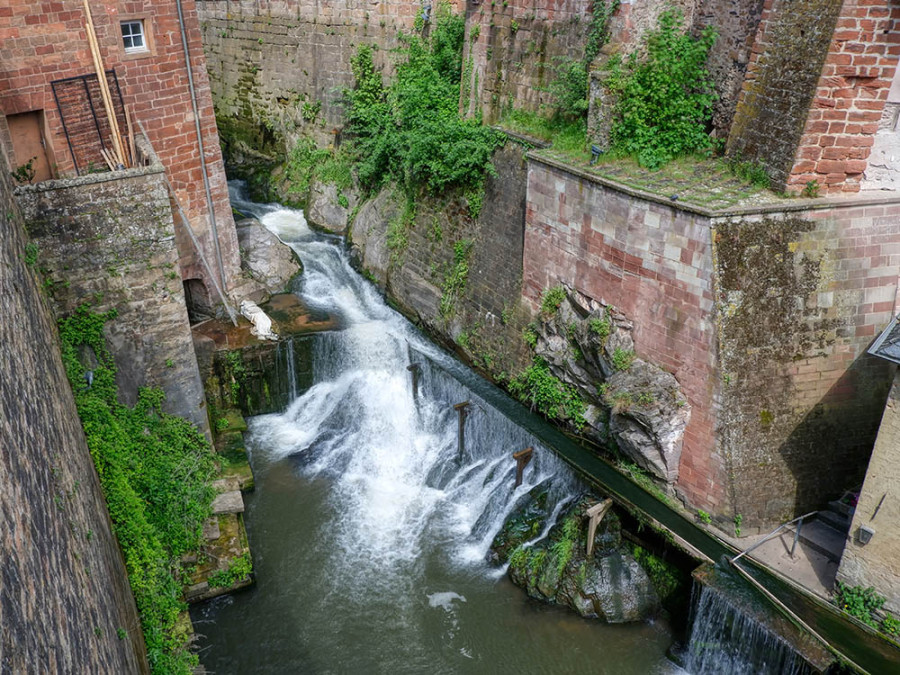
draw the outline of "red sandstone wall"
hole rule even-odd
[[[691,419],[686,430],[677,487],[696,508],[717,512],[726,506],[724,463],[715,452],[716,338],[715,333],[709,219],[668,205],[638,199],[536,160],[529,163],[524,255],[524,295],[537,305],[542,291],[562,281],[589,295],[620,308],[635,323],[634,336],[636,354],[674,373],[692,407]]]
[[[823,192],[857,192],[865,170],[900,54],[900,33],[894,24],[900,19],[900,6],[887,0],[846,0],[841,11],[796,157],[787,185],[795,191],[801,191],[808,181],[815,180],[824,188]]]
[[[125,103],[137,120],[141,120],[175,190],[204,247],[211,265],[215,266],[214,243],[211,236],[184,55],[174,0],[92,0],[91,8],[105,68],[116,70]],[[95,72],[84,27],[83,3],[79,0],[6,0],[0,8],[0,136],[8,143],[4,115],[44,109],[49,129],[49,140],[60,175],[71,175],[74,169],[50,85],[50,81]],[[238,249],[209,87],[194,0],[182,0],[214,206],[227,283],[230,289],[239,274]],[[152,38],[150,52],[125,55],[118,21],[130,18],[143,18]],[[179,227],[177,240],[183,278],[206,278],[187,236]]]

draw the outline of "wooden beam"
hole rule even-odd
[[[514,488],[517,488],[522,484],[524,469],[530,462],[533,457],[534,450],[533,447],[528,447],[520,451],[513,453],[513,459],[517,461],[516,479]]]
[[[600,522],[613,503],[613,499],[609,498],[587,509],[584,514],[589,520],[588,526],[587,545],[586,556],[591,559],[593,553],[594,539],[596,534],[596,530]]]

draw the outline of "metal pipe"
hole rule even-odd
[[[188,44],[181,0],[176,0],[176,4],[180,27],[183,49],[185,56],[189,87],[197,137],[203,181],[205,190],[209,213],[221,286],[223,292],[228,290],[224,273],[224,266],[219,241],[215,213],[207,171],[200,119]]]

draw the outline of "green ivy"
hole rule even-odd
[[[453,313],[458,299],[465,290],[469,269],[469,258],[474,244],[473,240],[463,239],[454,244],[454,263],[445,278],[442,287],[442,295],[440,301],[439,310],[441,317],[448,317]]]
[[[642,166],[655,169],[677,156],[710,149],[713,145],[705,127],[710,120],[715,97],[712,81],[705,67],[708,53],[716,38],[716,29],[707,26],[696,39],[686,31],[682,14],[677,10],[669,10],[660,15],[658,26],[646,35],[646,50],[635,51],[626,63],[611,61],[611,74],[605,83],[617,96],[614,123],[611,132],[611,141],[614,152],[635,157]]]
[[[159,389],[141,389],[133,409],[117,401],[116,369],[103,337],[103,325],[116,317],[116,313],[94,314],[83,307],[59,323],[63,360],[90,451],[100,479],[117,540],[123,552],[130,585],[136,601],[153,674],[190,673],[197,662],[176,626],[179,613],[186,607],[181,599],[182,581],[181,557],[198,549],[202,541],[202,523],[210,514],[214,491],[211,485],[214,472],[213,454],[206,439],[186,420],[162,412],[163,394]],[[88,346],[99,361],[89,387],[77,351]]]

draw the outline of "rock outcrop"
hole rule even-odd
[[[255,218],[245,218],[236,223],[242,267],[252,278],[262,284],[270,295],[290,290],[291,280],[302,272],[301,262],[293,250]],[[268,297],[258,299],[250,298],[257,302],[264,302]]]
[[[313,180],[310,189],[307,201],[306,216],[310,224],[333,233],[342,235],[346,233],[350,216],[360,202],[359,191],[353,188],[341,189],[333,183],[326,183],[319,180]]]
[[[684,431],[690,416],[691,409],[674,376],[635,355],[632,337],[633,323],[616,308],[588,297],[573,289],[562,287],[565,292],[559,294],[559,304],[552,313],[543,313],[535,325],[536,340],[535,354],[546,361],[552,374],[565,383],[573,386],[588,406],[585,416],[588,425],[582,432],[603,444],[614,442],[623,453],[659,480],[672,484],[677,478]]]
[[[530,544],[542,530],[549,515],[546,508],[547,493],[536,489],[506,523],[492,544],[492,559],[498,563],[509,562],[508,574],[513,583],[525,589],[529,596],[545,602],[567,606],[586,618],[597,618],[609,623],[641,621],[659,612],[660,601],[651,579],[631,553],[622,545],[619,519],[612,513],[607,514],[596,533],[593,554],[589,559],[586,555],[586,528],[585,509],[597,502],[590,497],[583,497],[566,511],[545,539]]]

